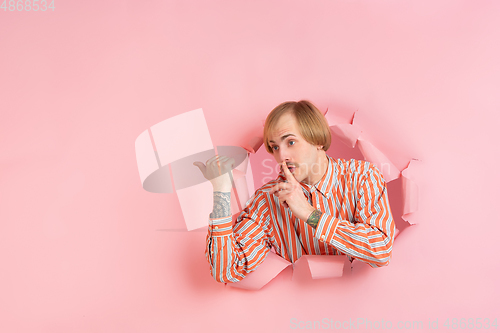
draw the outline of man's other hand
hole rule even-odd
[[[217,155],[206,161],[206,165],[201,162],[194,162],[193,165],[197,166],[203,174],[205,178],[211,182],[213,187],[214,191],[230,192],[232,187],[230,175],[235,162],[233,158],[229,157]]]
[[[306,222],[312,212],[315,210],[309,203],[303,192],[301,185],[295,178],[288,168],[285,161],[282,164],[282,168],[287,181],[278,184],[273,187],[270,192],[277,196],[278,196],[280,203],[286,207],[291,209],[292,213],[298,218]]]

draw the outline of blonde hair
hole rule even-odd
[[[331,143],[331,132],[325,117],[312,103],[306,100],[301,100],[297,102],[293,101],[289,101],[282,103],[273,109],[269,114],[266,119],[264,127],[263,140],[267,151],[272,155],[273,152],[269,144],[269,136],[271,131],[273,130],[281,116],[289,112],[294,116],[298,124],[300,135],[309,143],[315,145],[321,145],[323,150],[327,151]]]

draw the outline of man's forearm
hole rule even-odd
[[[226,217],[231,215],[231,207],[230,203],[231,197],[231,192],[227,192],[215,191],[213,193],[213,201],[214,199],[213,210],[211,214],[210,213],[210,218],[219,218]]]
[[[307,220],[306,223],[308,224],[315,229],[316,229],[321,217],[323,213],[319,210],[314,210],[310,215]]]

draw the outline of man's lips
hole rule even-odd
[[[295,171],[296,167],[292,165],[289,165],[287,166],[290,172],[293,173]]]

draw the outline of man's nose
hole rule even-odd
[[[288,151],[285,149],[280,149],[279,152],[279,162],[281,163],[285,161],[286,162],[288,162],[290,158]]]

